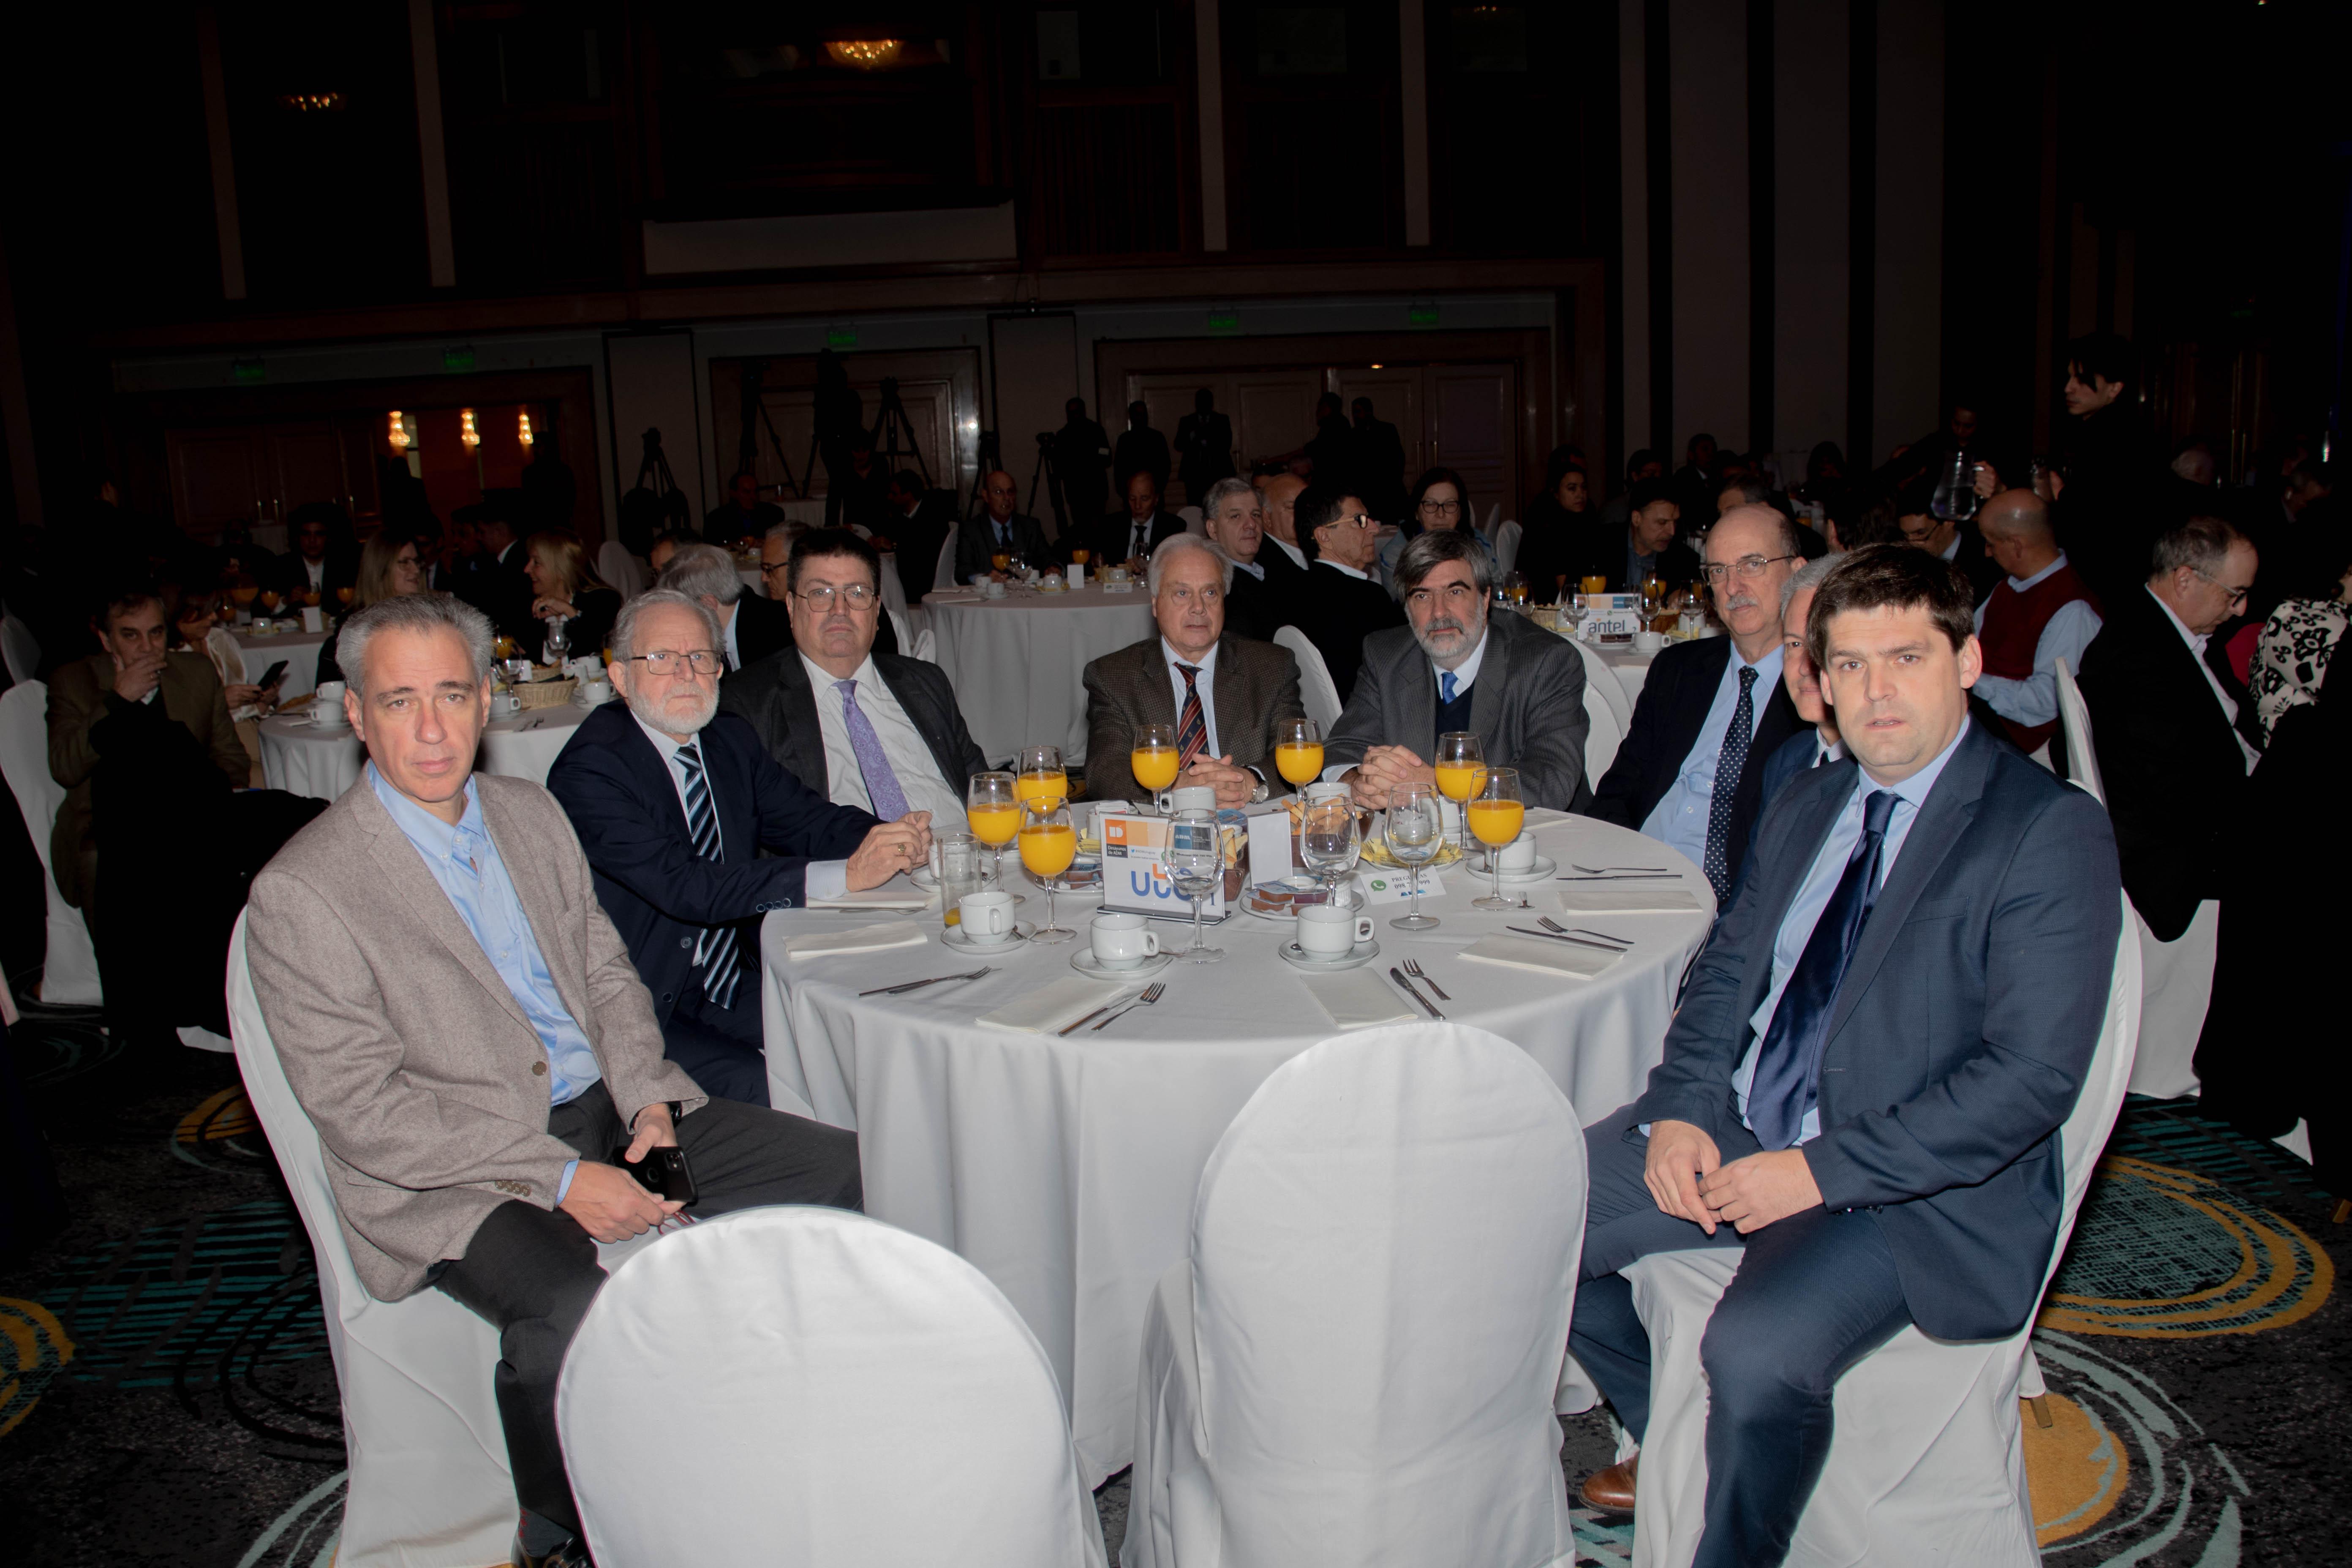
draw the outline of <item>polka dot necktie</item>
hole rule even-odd
[[[1198,667],[1179,663],[1174,666],[1181,674],[1185,682],[1185,699],[1180,717],[1178,729],[1179,771],[1189,768],[1206,745],[1205,714],[1197,689]]]
[[[1753,719],[1753,689],[1759,672],[1753,666],[1739,670],[1740,692],[1718,754],[1713,785],[1702,867],[1719,905],[1728,899],[1731,880],[1727,864],[1727,845],[1734,804],[1752,739]]]

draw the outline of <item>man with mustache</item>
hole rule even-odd
[[[1519,616],[1489,618],[1490,567],[1474,535],[1463,531],[1430,531],[1414,538],[1398,558],[1396,578],[1409,624],[1367,636],[1354,689],[1325,746],[1326,780],[1348,783],[1359,805],[1384,810],[1394,786],[1407,783],[1433,784],[1436,737],[1450,731],[1477,733],[1486,763],[1517,769],[1527,806],[1580,810],[1591,800],[1582,764],[1589,721],[1583,706],[1585,670],[1576,649]]]
[[[1598,787],[1591,815],[1638,830],[1683,852],[1704,869],[1720,904],[1730,892],[1758,816],[1764,763],[1799,727],[1797,711],[1782,682],[1780,592],[1802,557],[1791,522],[1772,508],[1742,505],[1722,515],[1705,541],[1705,574],[1729,636],[1671,645],[1654,661],[1637,703],[1627,738]]]

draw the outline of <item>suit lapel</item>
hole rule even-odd
[[[901,682],[893,668],[877,658],[876,664],[886,686],[916,727],[940,770],[940,775],[952,788],[960,768],[960,760],[948,752],[950,726],[945,723],[923,686],[911,679]],[[902,672],[909,667],[900,665],[895,668]]]
[[[1759,920],[1756,926],[1760,950],[1750,953],[1743,975],[1743,1003],[1739,1017],[1743,1026],[1759,1005],[1772,981],[1773,952],[1783,921],[1836,819],[1851,796],[1857,765],[1848,758],[1821,770],[1829,775],[1819,795],[1790,822],[1787,842],[1804,847],[1801,854],[1790,853],[1782,858],[1769,884],[1757,889],[1761,908],[1772,912],[1769,921]],[[1752,847],[1748,867],[1754,865]]]
[[[1498,752],[1517,748],[1505,748],[1499,729],[1507,694],[1510,661],[1508,642],[1503,632],[1500,617],[1490,611],[1486,647],[1472,690],[1473,703],[1469,728]]]
[[[1212,696],[1218,721],[1218,739],[1223,752],[1234,758],[1237,765],[1245,766],[1265,755],[1263,733],[1251,733],[1245,746],[1237,736],[1244,717],[1258,715],[1265,705],[1255,700],[1248,687],[1250,677],[1234,637],[1229,634],[1220,638],[1216,657],[1217,661]],[[1170,687],[1170,698],[1172,702],[1173,688]]]
[[[1174,679],[1164,654],[1161,637],[1155,632],[1149,639],[1135,646],[1137,663],[1135,673],[1139,723],[1165,723],[1174,728],[1181,717],[1174,694]]]
[[[779,677],[772,700],[781,708],[782,731],[785,739],[785,754],[779,762],[818,795],[831,795],[819,714],[807,668],[794,650],[787,650],[788,656],[779,658]]]
[[[1664,770],[1663,776],[1650,781],[1654,787],[1649,805],[1643,809],[1643,819],[1677,776],[1706,723],[1706,717],[1732,656],[1731,639],[1727,636],[1702,640],[1687,677],[1691,689],[1678,690],[1668,710],[1673,725],[1659,760]]]
[[[370,835],[372,858],[383,878],[382,889],[392,903],[420,912],[428,931],[458,960],[493,1001],[519,1026],[530,1031],[530,1021],[417,849],[383,807],[364,777],[342,797],[352,801],[357,824]]]

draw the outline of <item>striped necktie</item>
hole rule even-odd
[[[713,800],[698,745],[690,743],[680,747],[676,756],[685,771],[687,814],[690,839],[698,858],[714,862],[724,861]],[[730,1008],[740,977],[739,933],[732,925],[705,927],[697,944],[692,963],[702,970],[706,997],[721,1009]]]
[[[1180,716],[1178,729],[1179,770],[1188,769],[1206,747],[1205,713],[1197,689],[1199,668],[1179,662],[1173,667],[1181,673],[1185,685],[1185,698]]]

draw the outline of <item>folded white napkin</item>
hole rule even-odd
[[[1588,978],[1602,973],[1623,955],[1563,942],[1504,933],[1487,934],[1460,954],[1465,960],[1549,973]]]
[[[1104,1005],[1113,994],[1101,983],[1073,973],[1052,982],[975,1020],[981,1027],[1008,1032],[1039,1034],[1053,1033]]]
[[[927,931],[913,921],[888,921],[835,931],[802,932],[787,938],[783,948],[792,959],[863,953],[921,945],[929,940]]]
[[[1373,967],[1325,974],[1301,973],[1298,977],[1337,1026],[1344,1030],[1370,1026],[1423,1016]]]
[[[936,907],[940,897],[935,888],[929,890],[917,887],[903,871],[876,889],[846,892],[835,899],[808,899],[806,907],[813,910],[867,910],[916,911]]]
[[[1617,885],[1601,882],[1565,884],[1559,889],[1559,904],[1563,912],[1586,913],[1697,911],[1706,908],[1680,881],[1659,879],[1624,882]]]

